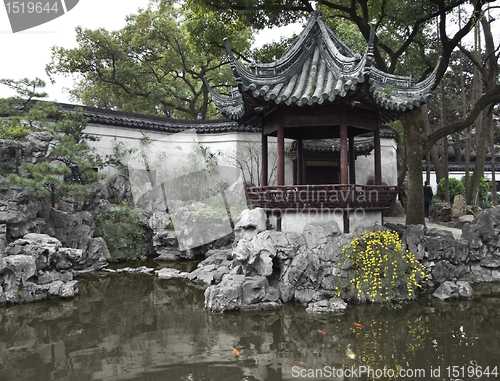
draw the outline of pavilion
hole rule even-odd
[[[396,120],[404,113],[419,107],[429,99],[435,80],[437,67],[425,80],[412,86],[411,76],[392,75],[378,69],[373,65],[375,28],[373,24],[366,52],[363,56],[353,52],[325,23],[320,12],[315,10],[303,31],[281,58],[272,63],[252,64],[247,68],[238,62],[230,48],[228,40],[224,40],[237,87],[233,88],[231,96],[222,95],[214,91],[205,80],[218,111],[225,116],[246,125],[251,125],[262,129],[262,161],[261,186],[248,189],[249,196],[254,205],[275,213],[277,229],[292,230],[300,224],[300,215],[307,211],[320,211],[321,217],[317,221],[332,218],[331,212],[341,212],[340,224],[345,232],[359,225],[353,220],[355,211],[362,210],[364,215],[362,224],[382,222],[382,211],[390,207],[396,195],[395,186],[382,185],[380,139],[381,125]],[[304,152],[304,146],[311,146],[311,140],[329,142],[325,139],[339,140],[337,177],[325,176],[325,184],[306,184]],[[373,140],[374,160],[374,184],[356,184],[355,161],[356,156],[355,141],[361,135],[371,135]],[[294,139],[296,158],[294,184],[285,184],[285,139]],[[268,136],[277,137],[277,186],[268,186]]]

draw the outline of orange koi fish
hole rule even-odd
[[[364,328],[364,326],[363,325],[358,323],[354,323],[355,326],[360,328]]]
[[[321,330],[315,330],[319,333],[325,335],[327,335],[327,333]]]
[[[240,353],[238,350],[233,347],[232,348],[232,349],[235,355],[239,355]]]

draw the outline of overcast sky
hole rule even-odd
[[[89,29],[104,28],[108,30],[116,30],[122,28],[125,24],[125,18],[127,14],[137,13],[138,8],[147,8],[149,0],[134,0],[130,1],[118,0],[81,0],[74,8],[66,14],[47,23],[34,28],[16,33],[12,33],[6,8],[0,4],[0,49],[2,56],[0,63],[0,78],[15,79],[15,80],[27,77],[31,79],[38,77],[46,81],[47,85],[46,90],[51,100],[61,102],[70,103],[67,92],[63,91],[63,87],[72,87],[73,79],[58,76],[55,86],[50,84],[50,80],[45,73],[45,65],[51,61],[51,46],[58,46],[68,48],[76,47],[75,30],[76,25]],[[294,26],[277,33],[264,33],[257,41],[268,41],[279,38],[280,34],[292,35]],[[4,86],[0,86],[0,97],[15,95]]]

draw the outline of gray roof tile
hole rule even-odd
[[[233,93],[232,97],[223,96],[214,91],[205,80],[218,110],[225,116],[234,120],[249,119],[254,113],[253,106],[248,105],[246,95],[262,103],[284,104],[288,106],[301,106],[321,104],[352,96],[361,88],[365,93],[365,98],[378,107],[381,115],[381,122],[387,122],[397,119],[400,114],[419,106],[426,102],[431,93],[435,81],[436,69],[425,80],[412,86],[411,76],[401,76],[385,73],[372,66],[375,29],[373,25],[367,50],[363,56],[352,51],[324,22],[320,12],[316,10],[300,35],[281,58],[271,63],[252,63],[249,69],[242,66],[235,57],[226,38],[225,42],[232,69],[239,91]]]

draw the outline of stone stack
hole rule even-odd
[[[13,242],[6,247],[4,252],[0,252],[0,304],[29,302],[61,297],[66,298],[74,297],[78,292],[77,281],[73,279],[74,274],[100,269],[107,265],[109,254],[105,255],[106,251],[98,251],[90,250],[86,252],[80,249],[63,247],[59,240],[44,234],[29,233],[22,238]],[[97,251],[99,256],[95,256]]]

